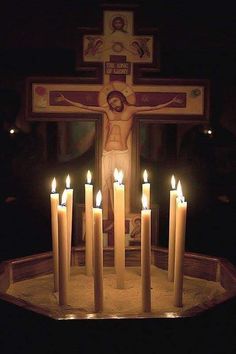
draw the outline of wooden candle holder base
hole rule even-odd
[[[129,307],[125,313],[113,313],[109,312],[97,313],[93,311],[87,312],[79,308],[69,306],[62,307],[55,305],[51,307],[42,303],[36,303],[31,299],[27,300],[22,298],[21,296],[13,295],[8,291],[12,286],[17,285],[26,280],[33,280],[40,277],[52,274],[53,265],[52,256],[52,251],[43,253],[6,261],[0,263],[0,299],[51,318],[58,319],[85,319],[142,318],[169,318],[192,317],[216,306],[236,296],[236,270],[234,266],[225,259],[208,256],[194,253],[185,253],[184,262],[184,276],[196,278],[215,283],[222,287],[223,291],[216,296],[209,298],[201,303],[195,304],[191,307],[171,310],[161,309],[147,313],[138,312],[134,313],[129,313]],[[162,271],[167,270],[168,258],[168,250],[163,248],[156,247],[152,247],[152,267],[156,267]],[[140,267],[140,259],[141,255],[140,248],[136,247],[131,247],[126,249],[126,267]],[[79,268],[82,269],[85,261],[85,251],[84,247],[72,247],[71,261],[73,269]],[[113,267],[114,252],[113,248],[106,248],[104,251],[104,267]],[[52,296],[53,291],[47,288],[43,297]],[[51,289],[53,289],[53,280],[50,284]],[[169,286],[174,283],[169,283]],[[57,303],[55,298],[54,303]]]

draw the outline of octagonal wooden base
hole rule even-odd
[[[160,315],[152,314],[129,315],[125,316],[118,313],[110,315],[92,313],[86,314],[82,314],[76,311],[69,315],[62,307],[59,311],[45,309],[8,294],[7,293],[9,286],[13,283],[43,275],[52,273],[52,252],[47,252],[2,262],[0,265],[0,299],[51,318],[58,319],[91,319],[144,318],[167,318],[192,317],[232,298],[236,297],[236,270],[234,266],[225,259],[219,258],[193,253],[185,253],[184,262],[184,275],[211,281],[219,282],[226,291],[217,297],[208,301],[181,312],[181,314],[173,312],[164,312]],[[167,269],[168,257],[168,250],[163,248],[152,247],[152,264],[162,269]],[[126,266],[136,266],[140,264],[140,248],[133,247],[126,250]],[[83,247],[72,248],[72,265],[84,265],[84,259],[85,251]],[[114,251],[111,247],[104,250],[104,266],[113,266]]]

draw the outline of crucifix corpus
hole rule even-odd
[[[134,213],[131,207],[131,189],[139,187],[134,185],[132,178],[135,174],[136,167],[132,152],[135,131],[134,126],[134,118],[139,117],[143,120],[147,119],[153,123],[182,122],[192,123],[205,120],[207,115],[207,83],[202,80],[154,79],[146,78],[144,74],[148,71],[159,71],[159,55],[158,40],[156,31],[138,30],[134,23],[134,12],[125,10],[103,10],[103,27],[100,32],[80,30],[80,50],[78,54],[78,72],[82,67],[84,71],[94,69],[96,75],[93,79],[89,78],[28,78],[28,94],[29,100],[28,119],[35,120],[44,119],[59,121],[73,115],[74,119],[86,120],[96,114],[101,122],[102,132],[100,137],[101,151],[101,178],[101,185],[103,198],[104,232],[108,235],[107,244],[113,245],[113,193],[114,169],[123,170],[125,187],[126,232],[128,241],[136,232],[136,239],[140,238],[140,220],[140,216]]]

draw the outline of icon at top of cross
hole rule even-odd
[[[132,64],[151,64],[153,61],[153,35],[134,35],[134,23],[133,19],[134,15],[132,11],[104,11],[103,24],[103,34],[83,34],[83,63],[104,63],[103,78],[103,82],[105,83],[112,81],[125,81],[131,84],[133,75]]]

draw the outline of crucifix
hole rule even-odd
[[[131,200],[131,190],[138,187],[133,184],[132,177],[135,173],[135,163],[132,152],[132,148],[135,138],[134,120],[138,117],[151,122],[191,122],[204,120],[207,114],[206,109],[207,98],[206,89],[206,84],[200,81],[189,80],[163,79],[159,80],[142,77],[142,71],[151,70],[156,66],[159,71],[159,52],[156,38],[152,32],[137,31],[134,21],[134,12],[125,10],[103,10],[103,30],[99,32],[81,30],[79,58],[78,59],[80,69],[87,66],[97,68],[95,78],[53,78],[41,79],[33,78],[29,81],[32,104],[30,106],[29,119],[52,118],[57,120],[71,116],[86,120],[89,115],[91,120],[94,114],[101,124],[101,134],[99,138],[101,146],[101,185],[103,197],[104,225],[108,225],[109,244],[112,244],[112,229],[111,221],[113,217],[113,174],[115,168],[123,171],[126,190],[126,215],[128,219],[132,215]],[[128,226],[127,233],[132,233]]]

